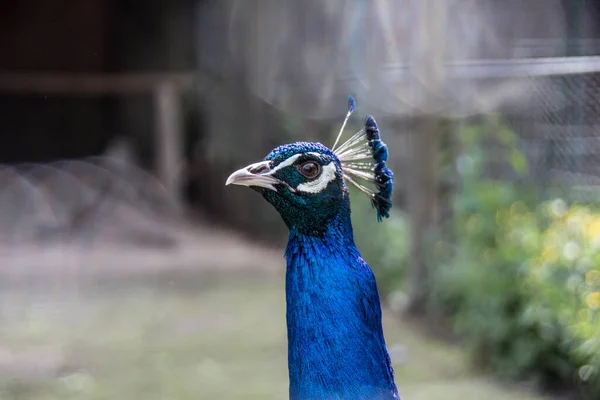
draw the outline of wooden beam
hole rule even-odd
[[[145,73],[123,74],[87,74],[25,73],[0,72],[0,93],[7,93],[29,95],[62,95],[85,96],[114,95],[141,94],[151,94],[156,87],[166,82],[183,90],[192,89],[197,80],[197,76],[194,72],[176,73]]]

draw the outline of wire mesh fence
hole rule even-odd
[[[593,197],[600,183],[600,138],[600,72],[587,70],[580,73],[577,69],[545,73],[541,76],[536,76],[534,71],[514,79],[527,89],[527,93],[513,104],[509,101],[497,110],[520,138],[520,148],[526,156],[531,168],[530,182],[542,190],[546,188],[562,188],[561,193],[575,200],[590,201],[598,201]],[[566,59],[556,59],[557,65]]]

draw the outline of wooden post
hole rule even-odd
[[[427,257],[430,252],[427,246],[432,244],[427,239],[434,231],[436,227],[437,191],[438,187],[437,180],[438,126],[438,120],[436,116],[423,115],[415,117],[415,124],[411,143],[413,159],[411,164],[412,170],[409,193],[409,200],[411,236],[410,267],[409,271],[410,287],[410,299],[408,313],[419,316],[425,312],[429,290],[430,274]]]
[[[412,173],[408,189],[411,233],[411,245],[409,273],[410,287],[408,313],[417,316],[425,314],[429,290],[430,274],[427,256],[430,252],[427,246],[431,243],[426,239],[436,230],[437,172],[438,132],[439,116],[435,114],[440,101],[444,96],[444,77],[446,4],[445,0],[416,0],[411,2],[416,14],[416,27],[412,43],[411,66],[413,102],[415,106],[415,113],[411,144],[413,158],[411,163]]]
[[[181,205],[181,200],[182,190],[179,170],[183,160],[183,154],[182,109],[180,103],[180,93],[177,86],[170,82],[165,82],[158,85],[155,90],[154,95],[156,114],[156,124],[155,143],[156,165],[157,175],[165,187],[168,194],[174,201],[175,207],[179,208]]]

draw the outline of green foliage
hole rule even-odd
[[[600,276],[600,214],[588,207],[570,206],[559,200],[537,206],[535,190],[505,181],[490,180],[484,176],[486,153],[482,144],[495,141],[516,173],[523,174],[528,170],[526,160],[516,147],[516,136],[496,121],[487,121],[483,125],[468,127],[461,137],[464,152],[457,164],[462,187],[455,199],[453,228],[456,240],[453,244],[441,242],[436,245],[438,260],[434,277],[432,298],[435,304],[453,317],[457,334],[479,362],[502,376],[516,379],[537,378],[544,382],[574,384],[573,379],[596,399],[600,394]]]
[[[381,222],[377,222],[376,213],[370,203],[370,199],[361,192],[351,187],[352,219],[354,230],[355,240],[363,258],[372,268],[376,276],[381,293],[389,293],[402,285],[409,251],[409,238],[407,217],[400,211],[392,209],[390,219],[385,219]]]
[[[575,205],[568,207],[562,200],[557,199],[542,206],[539,213],[548,220],[548,226],[539,236],[535,253],[528,261],[527,266],[526,289],[536,294],[526,310],[527,322],[545,325],[551,333],[561,331],[565,336],[570,356],[578,368],[578,378],[586,387],[597,395],[600,395],[600,213],[590,207]]]

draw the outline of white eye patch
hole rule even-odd
[[[299,153],[292,156],[282,162],[270,171],[270,174],[273,174],[277,172],[277,171],[289,166],[293,165],[303,154]],[[309,153],[305,153],[307,154],[315,156],[319,156],[319,153],[310,152]]]
[[[308,193],[319,193],[325,189],[336,177],[336,166],[334,162],[330,162],[330,163],[322,167],[322,172],[320,176],[315,180],[304,183],[298,185],[296,189],[298,191]]]
[[[290,166],[294,164],[298,158],[302,156],[302,154],[295,154],[282,162],[270,171],[269,172],[271,175],[284,168]]]

